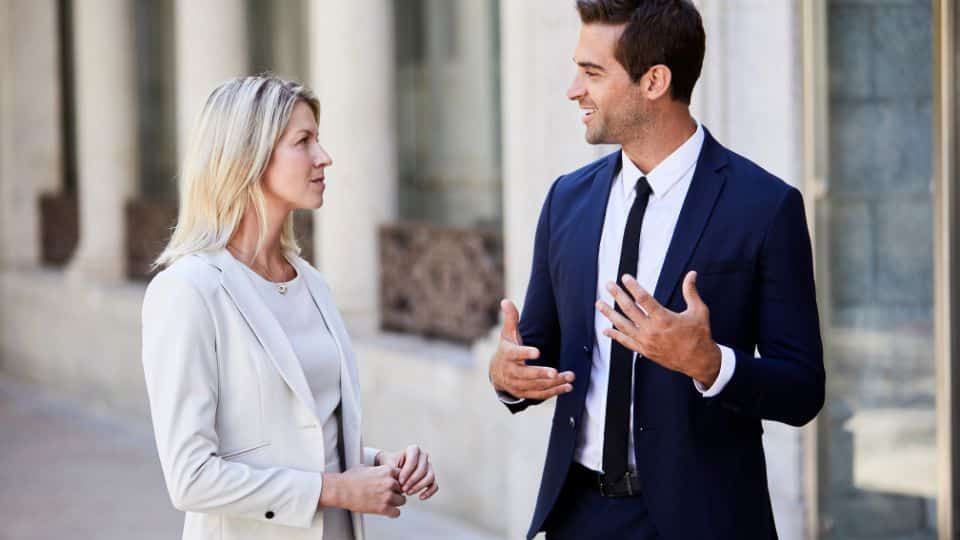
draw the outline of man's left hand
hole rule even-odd
[[[612,322],[614,328],[605,330],[604,334],[630,349],[666,368],[686,374],[707,388],[713,385],[719,373],[721,364],[721,352],[711,333],[708,307],[702,301],[696,288],[696,271],[686,273],[682,287],[683,296],[687,304],[686,310],[680,313],[673,312],[659,304],[632,276],[624,275],[622,280],[627,292],[614,283],[608,283],[607,288],[624,314],[617,313],[615,309],[602,300],[596,302],[597,309]]]

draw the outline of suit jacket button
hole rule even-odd
[[[569,417],[569,424],[571,428],[575,428],[576,423],[574,417],[570,416],[572,417]]]
[[[265,518],[268,519],[273,519],[274,515],[275,515],[273,511],[267,511],[265,514]]]
[[[583,345],[583,350],[585,353],[589,353],[591,350],[589,346],[585,345],[584,347]]]

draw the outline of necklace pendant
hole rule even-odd
[[[277,290],[281,295],[286,294],[287,290],[287,288],[286,284],[278,284],[277,289]]]

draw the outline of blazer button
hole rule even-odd
[[[584,353],[590,353],[591,350],[589,346],[585,345],[583,348]]]
[[[274,515],[275,515],[273,511],[267,511],[265,514],[265,518],[268,519],[273,519]]]
[[[572,429],[575,428],[576,423],[574,417],[570,416],[572,417],[569,417],[569,424]]]

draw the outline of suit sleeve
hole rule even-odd
[[[724,407],[737,413],[786,423],[795,426],[804,425],[815,417],[823,406],[825,393],[825,380],[822,345],[817,307],[811,246],[801,194],[791,187],[781,202],[764,239],[759,262],[759,283],[756,319],[758,358],[753,351],[736,350],[736,368],[730,381],[715,399]]]
[[[310,527],[319,516],[317,507],[322,486],[322,474],[285,468],[258,468],[221,458],[216,424],[219,378],[214,321],[205,301],[199,292],[183,278],[166,271],[158,275],[148,288],[143,306],[142,321],[142,358],[152,418],[162,470],[173,506],[183,511],[220,514],[303,528]]]
[[[553,195],[558,182],[554,182],[542,208],[538,222],[535,238],[532,268],[518,328],[524,345],[539,348],[540,358],[526,362],[530,364],[556,368],[558,364],[560,337],[560,327],[549,265],[549,254],[551,238],[550,229],[550,214]],[[519,412],[532,405],[540,404],[542,400],[525,399],[515,402],[504,401],[504,396],[499,397],[513,414]]]

